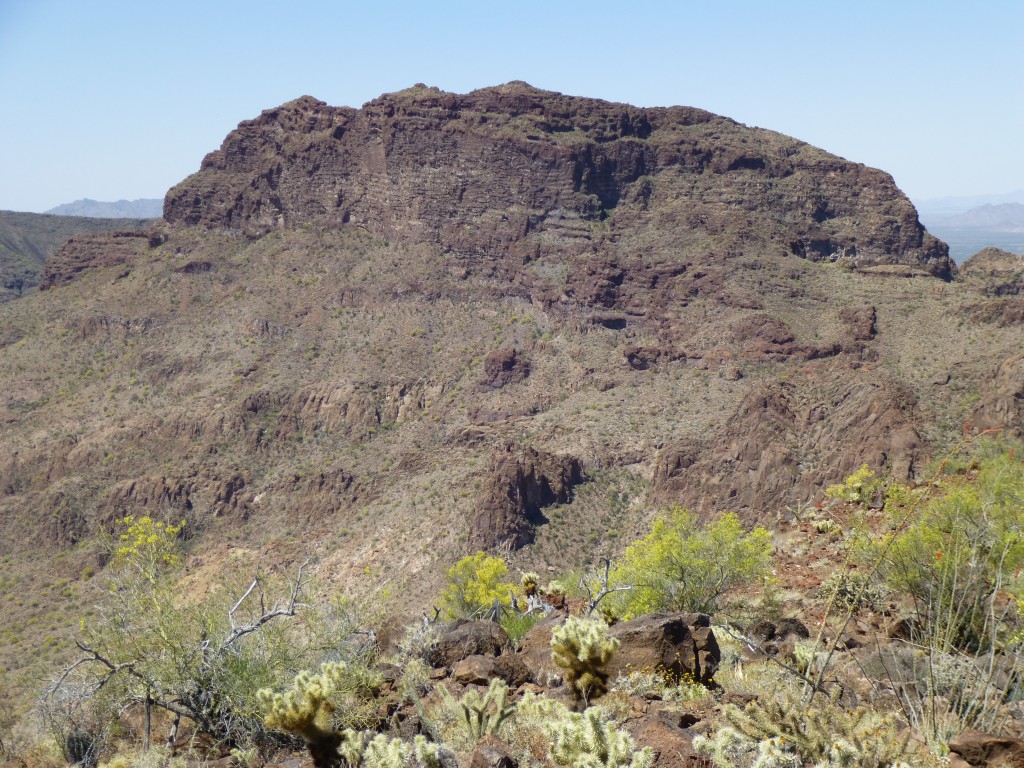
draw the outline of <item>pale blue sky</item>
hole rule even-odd
[[[844,157],[888,170],[912,198],[1007,192],[1024,186],[1024,0],[787,2],[715,0],[635,3],[591,1],[359,2],[316,0],[175,0],[0,0],[0,209],[39,211],[83,197],[105,200],[159,196],[191,172],[239,121],[306,93],[335,105],[358,106],[378,95],[422,82],[458,93],[519,78],[546,89],[648,106],[678,104],[695,106],[803,139]]]

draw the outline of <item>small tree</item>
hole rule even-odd
[[[313,646],[280,619],[296,615],[308,578],[304,562],[283,594],[273,601],[268,592],[268,579],[259,571],[239,597],[225,589],[200,602],[182,602],[177,585],[182,561],[178,538],[182,527],[130,516],[124,519],[125,530],[116,543],[108,568],[107,593],[94,620],[84,624],[76,644],[83,654],[63,671],[44,697],[44,711],[56,701],[66,708],[68,691],[92,700],[100,693],[115,703],[113,712],[135,703],[144,706],[144,747],[149,745],[150,710],[153,706],[171,712],[175,719],[170,738],[174,738],[181,718],[191,720],[197,729],[231,745],[256,736],[263,731],[256,701],[257,689],[274,684],[301,664]]]
[[[632,590],[617,595],[617,605],[624,618],[633,618],[650,612],[662,610],[714,613],[719,607],[719,600],[729,590],[760,577],[769,571],[771,556],[771,534],[760,526],[746,533],[737,515],[729,512],[708,525],[700,525],[692,512],[676,507],[656,521],[650,534],[627,547],[621,562],[612,575],[613,582],[632,585]]]
[[[882,540],[865,539],[859,554],[863,563],[874,566],[893,591],[911,596],[921,631],[917,640],[936,652],[992,650],[1012,641],[1020,631],[1012,602],[1000,601],[999,594],[1016,594],[1018,604],[1024,591],[1024,467],[1013,451],[995,443],[981,444],[976,454],[976,471],[943,478],[937,495],[926,502],[907,526]]]
[[[473,555],[462,558],[446,572],[448,585],[440,597],[440,609],[447,619],[461,618],[478,614],[497,603],[502,606],[511,606],[512,595],[518,590],[518,585],[508,580],[509,572],[503,559],[479,551]]]

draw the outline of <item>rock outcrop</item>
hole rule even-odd
[[[517,549],[532,541],[534,536],[534,526],[544,522],[542,508],[551,504],[567,502],[571,498],[572,488],[582,480],[582,471],[578,460],[567,456],[558,456],[530,448],[522,451],[509,447],[494,456],[490,473],[470,527],[470,547],[483,550],[504,545]]]
[[[484,265],[513,267],[551,250],[597,254],[599,267],[589,266],[583,285],[587,304],[614,304],[624,273],[612,256],[623,223],[645,218],[645,212],[673,204],[676,215],[660,218],[657,225],[712,236],[727,244],[753,235],[765,245],[817,261],[843,261],[858,265],[903,264],[947,278],[956,270],[945,245],[923,231],[913,207],[885,173],[849,162],[782,135],[745,126],[698,109],[682,107],[644,109],[539,90],[524,83],[514,82],[461,95],[420,86],[380,97],[359,109],[332,107],[307,95],[240,124],[217,151],[204,158],[201,170],[167,193],[163,217],[173,225],[236,229],[252,236],[299,225],[358,227],[391,240],[434,243],[478,269]]]
[[[923,456],[924,443],[915,426],[913,393],[875,370],[869,373],[837,367],[827,382],[780,383],[758,386],[746,396],[722,431],[709,441],[675,441],[661,450],[656,467],[651,498],[655,503],[684,503],[695,509],[713,511],[723,498],[734,511],[783,509],[788,505],[809,500],[833,479],[847,476],[863,464],[880,473],[891,472],[896,479],[908,480]]]
[[[128,264],[148,249],[159,245],[163,238],[158,232],[149,230],[119,231],[109,233],[95,233],[75,235],[51,257],[46,261],[39,287],[44,290],[72,280],[85,269],[107,267]]]

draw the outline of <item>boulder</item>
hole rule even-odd
[[[560,611],[555,611],[529,629],[521,640],[519,651],[517,655],[529,671],[533,682],[545,687],[554,687],[562,682],[561,670],[553,663],[550,643],[554,629],[566,621],[567,615]]]
[[[452,667],[457,663],[471,656],[486,656],[495,657],[512,650],[512,645],[505,630],[496,622],[488,621],[461,621],[452,625],[441,634],[435,646],[431,649],[429,661],[436,666]]]
[[[1024,768],[1024,741],[1018,738],[995,736],[971,729],[967,729],[949,743],[950,752],[958,756],[971,766],[1004,766],[1008,768]]]
[[[495,657],[480,655],[472,655],[460,661],[456,662],[452,669],[451,678],[461,685],[488,685],[490,680],[497,676],[497,666]]]
[[[656,752],[652,768],[713,768],[714,764],[708,757],[697,754],[692,743],[692,734],[665,721],[664,717],[654,714],[629,723],[625,727],[634,736],[638,747],[650,746]]]
[[[493,734],[485,737],[475,745],[470,758],[470,768],[518,768],[518,763],[512,755],[507,746]]]
[[[707,615],[692,613],[660,613],[617,624],[610,628],[610,635],[620,641],[620,647],[609,663],[608,670],[611,679],[635,671],[658,670],[677,678],[688,677],[710,687],[721,658],[720,651]]]

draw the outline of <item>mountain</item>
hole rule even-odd
[[[799,510],[863,465],[905,481],[923,476],[930,460],[967,430],[993,428],[1019,434],[1024,418],[1021,296],[1014,277],[980,263],[964,278],[887,173],[849,162],[795,139],[689,107],[643,109],[508,84],[460,95],[418,86],[349,109],[302,97],[243,122],[165,199],[165,220],[141,232],[75,236],[47,263],[40,292],[0,306],[0,559],[7,593],[46,588],[47,602],[12,601],[1,661],[16,668],[43,635],[57,636],[84,611],[104,561],[96,539],[129,513],[188,523],[188,567],[214,583],[219,569],[238,558],[286,565],[316,547],[323,577],[349,595],[400,594],[409,613],[430,605],[446,567],[477,548],[504,547],[518,568],[565,570],[615,553],[646,530],[657,509],[680,503],[705,516],[728,510],[771,524],[789,508]],[[55,640],[32,663],[58,658],[62,646]]]
[[[969,196],[952,196],[921,199],[917,201],[917,207],[923,220],[926,224],[936,220],[954,216],[985,205],[998,205],[1006,203],[1017,203],[1024,204],[1024,188],[1015,191],[1001,194],[989,194]]]
[[[132,230],[150,225],[152,221],[148,219],[102,219],[0,211],[0,303],[15,298],[38,285],[45,260],[51,256],[72,236],[88,232],[105,232],[113,230]]]
[[[928,219],[928,230],[949,244],[951,255],[959,262],[986,248],[997,248],[1016,253],[1024,253],[1024,204],[1017,202],[1007,202],[996,204],[985,204],[954,215]]]
[[[115,202],[106,202],[87,199],[81,199],[70,203],[59,205],[45,212],[53,215],[105,218],[158,218],[162,216],[162,210],[163,200],[156,199],[119,200]]]
[[[953,228],[977,228],[1002,232],[1024,232],[1024,204],[1018,203],[1004,203],[997,205],[987,204],[967,211],[961,214],[949,217],[941,221],[942,226]]]

